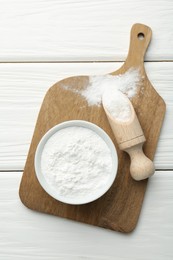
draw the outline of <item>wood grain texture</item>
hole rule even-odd
[[[153,28],[154,33],[152,43],[146,57],[146,60],[173,60],[173,55],[172,51],[173,41],[172,33],[173,29],[173,24],[172,20],[173,12],[173,0],[161,0],[157,1],[153,0],[106,0],[88,0],[78,1],[74,0],[70,1],[66,0],[51,0],[47,1],[43,0],[36,1],[32,0],[0,0],[1,15],[0,22],[1,22],[0,31],[1,38],[0,45],[0,61],[83,61],[124,61],[126,57],[128,49],[128,37],[129,29],[134,23],[139,22],[147,24]]]
[[[106,74],[119,68],[123,63],[113,63],[83,63],[77,64],[73,63],[41,64],[16,64],[0,64],[0,116],[1,120],[0,129],[0,170],[23,170],[25,162],[36,120],[37,115],[43,98],[46,92],[53,83],[67,77],[75,75],[92,75]],[[173,110],[173,63],[169,62],[147,63],[145,65],[146,72],[150,80],[159,94],[163,97],[167,105],[166,117],[160,137],[155,157],[155,165],[157,169],[173,169],[173,162],[172,158],[173,150],[173,122],[172,118]]]
[[[87,106],[87,102],[79,95],[75,93],[64,89],[63,86],[69,86],[73,89],[85,89],[90,79],[86,76],[78,76],[65,79],[52,86],[47,92],[40,110],[30,148],[24,170],[19,192],[22,202],[28,207],[32,209],[51,214],[98,226],[103,227],[122,232],[130,232],[135,228],[140,212],[147,184],[147,180],[137,182],[132,179],[129,172],[130,161],[126,154],[119,150],[118,151],[119,165],[116,179],[111,188],[104,196],[94,202],[78,206],[65,204],[55,200],[46,193],[40,185],[36,177],[34,167],[34,161],[35,151],[38,144],[43,135],[53,126],[64,121],[76,119],[89,121],[98,125],[105,130],[117,147],[114,136],[107,120],[103,107]],[[165,112],[165,104],[161,97],[156,92],[148,80],[143,64],[144,55],[150,41],[151,35],[151,29],[141,24],[136,24],[132,27],[131,34],[131,38],[129,52],[127,59],[121,68],[112,74],[114,75],[123,73],[133,67],[139,69],[141,76],[141,85],[138,93],[132,101],[136,112],[147,140],[144,147],[144,151],[150,159],[154,158],[156,147]],[[145,36],[142,42],[137,36],[142,32]],[[148,114],[148,107],[150,107],[150,114]],[[136,52],[132,52],[135,48]]]
[[[148,187],[138,225],[134,232],[127,235],[87,225],[82,224],[64,219],[32,211],[23,206],[18,196],[18,189],[22,175],[22,173],[1,172],[0,177],[0,259],[5,260],[55,260],[59,259],[64,260],[68,259],[73,260],[89,259],[96,260],[123,260],[127,259],[140,260],[149,260],[153,259],[162,260],[173,260],[172,236],[173,232],[173,209],[172,205],[173,197],[173,172],[169,171],[159,171],[151,178]]]

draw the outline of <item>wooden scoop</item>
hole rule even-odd
[[[143,145],[146,140],[142,129],[132,104],[128,98],[126,98],[128,103],[129,103],[131,110],[131,116],[128,121],[122,121],[118,120],[111,115],[106,107],[104,100],[102,97],[102,101],[104,109],[113,132],[117,142],[120,149],[128,153],[131,159],[130,171],[132,178],[138,181],[141,180],[145,179],[149,177],[154,174],[155,170],[155,168],[153,162],[147,157],[145,155],[142,148]]]

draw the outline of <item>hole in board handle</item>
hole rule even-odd
[[[142,41],[145,37],[144,33],[140,32],[140,34],[139,32],[137,36],[138,38],[138,39]]]

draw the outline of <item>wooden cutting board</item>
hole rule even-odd
[[[67,120],[86,120],[94,123],[104,129],[111,138],[116,146],[117,145],[105,114],[102,107],[88,106],[86,100],[76,93],[62,88],[65,85],[75,89],[84,89],[88,84],[89,80],[89,76],[78,76],[65,79],[52,86],[48,91],[44,99],[38,118],[33,136],[26,163],[21,183],[19,192],[21,200],[28,208],[38,211],[51,214],[62,217],[122,232],[129,232],[133,230],[137,223],[141,209],[147,185],[147,180],[137,182],[132,179],[129,172],[129,158],[127,154],[118,149],[119,166],[116,180],[108,192],[98,200],[84,205],[70,205],[62,203],[54,199],[46,193],[40,185],[36,177],[34,167],[34,161],[35,151],[38,144],[43,135],[51,128],[57,124]],[[151,38],[151,29],[145,25],[139,24],[135,24],[132,28],[131,33],[130,46],[127,59],[122,67],[118,70],[110,74],[115,75],[125,73],[130,67],[139,68],[142,78],[141,88],[138,94],[132,101],[138,117],[144,131],[147,141],[144,146],[144,150],[146,154],[150,159],[154,158],[156,148],[166,108],[163,100],[153,88],[146,75],[143,62],[145,53]]]

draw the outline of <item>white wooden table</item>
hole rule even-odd
[[[0,260],[17,260],[92,259],[113,259],[123,260],[127,259],[140,260],[156,259],[165,260],[173,260],[173,135],[173,0],[167,0],[70,0],[24,0],[0,0]],[[155,158],[156,174],[150,179],[138,225],[134,232],[127,235],[70,221],[63,219],[31,211],[21,204],[18,194],[18,190],[37,115],[43,98],[48,88],[57,81],[70,75],[101,74],[116,70],[125,59],[128,49],[130,27],[137,22],[144,23],[152,28],[153,32],[152,41],[147,52],[145,66],[150,80],[167,104],[167,112]]]

